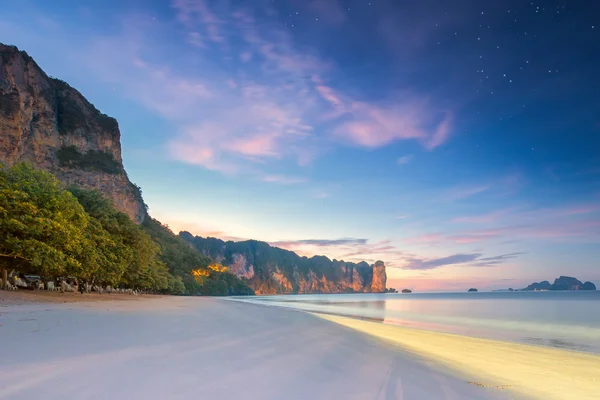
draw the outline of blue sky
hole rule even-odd
[[[388,266],[389,286],[428,290],[461,290],[473,286],[484,288],[521,287],[533,281],[568,275],[600,283],[600,41],[600,8],[590,2],[482,2],[297,0],[231,1],[187,0],[141,1],[5,1],[0,19],[0,41],[28,51],[47,73],[71,83],[102,111],[117,118],[121,128],[124,162],[131,180],[141,186],[152,215],[175,229],[224,238],[264,240],[306,255],[321,254],[350,261],[383,259]]]

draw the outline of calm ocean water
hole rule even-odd
[[[600,353],[600,291],[576,291],[550,292],[498,292],[450,293],[374,294],[298,295],[270,296],[236,299],[242,301],[307,311],[328,313],[351,317],[372,319],[383,323],[465,335],[570,349],[596,353]]]

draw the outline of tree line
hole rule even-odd
[[[252,290],[239,278],[189,246],[166,227],[149,217],[141,226],[136,224],[125,214],[115,209],[110,201],[96,191],[83,189],[75,186],[65,188],[59,180],[48,172],[37,170],[27,163],[21,163],[10,167],[0,166],[0,269],[15,270],[23,274],[38,275],[44,280],[53,280],[74,276],[78,281],[95,285],[129,288],[162,293],[194,295],[238,295],[253,294]]]

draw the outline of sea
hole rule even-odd
[[[547,291],[527,292],[515,291],[509,292],[422,293],[350,294],[287,295],[236,298],[236,300],[270,306],[370,320],[381,323],[428,330],[566,349],[600,354],[600,291]]]

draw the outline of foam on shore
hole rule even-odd
[[[506,389],[527,397],[543,399],[600,399],[600,356],[585,353],[485,339],[408,328],[325,314],[314,314],[321,318],[365,333],[392,343],[407,350],[441,363],[462,374],[471,377],[473,384]]]

